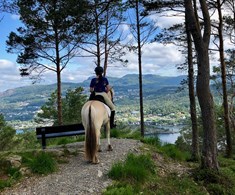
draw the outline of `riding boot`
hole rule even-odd
[[[112,129],[116,127],[116,123],[115,125],[114,122],[115,111],[111,111],[110,122],[110,128]]]

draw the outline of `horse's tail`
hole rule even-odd
[[[90,105],[89,108],[88,118],[88,122],[86,131],[85,146],[85,151],[86,159],[92,161],[96,153],[97,149],[97,140],[96,131],[94,123],[94,117],[92,115],[92,105]],[[94,113],[94,110],[93,111]]]

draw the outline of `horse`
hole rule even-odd
[[[103,102],[96,100],[88,100],[83,106],[81,112],[82,118],[82,122],[85,129],[85,157],[88,162],[90,162],[94,164],[98,164],[99,162],[97,151],[101,152],[101,141],[100,143],[101,129],[103,125],[105,129],[108,146],[108,151],[112,151],[113,149],[110,143],[110,110]],[[109,93],[108,91],[108,96],[111,100],[112,98],[113,91],[112,89]]]

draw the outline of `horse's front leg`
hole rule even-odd
[[[105,129],[106,127],[106,136],[108,144],[108,149],[106,150],[111,151],[113,150],[113,149],[112,145],[111,147],[110,138],[110,126],[109,122],[107,123]]]

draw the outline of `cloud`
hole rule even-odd
[[[166,45],[165,46],[159,43],[150,43],[143,46],[142,51],[143,51],[142,58],[142,74],[157,74],[167,76],[175,76],[183,73],[178,72],[175,66],[183,60],[180,52],[178,51],[176,46],[172,44]],[[62,72],[61,77],[63,82],[71,82],[78,83],[83,81],[92,76],[96,76],[94,74],[95,63],[93,58],[84,57],[82,58],[76,58],[72,59],[70,63]],[[25,77],[22,78],[19,74],[18,66],[14,63],[8,60],[0,59],[0,70],[2,74],[0,81],[0,91],[3,91],[9,88],[14,88],[20,86],[27,85],[31,85],[32,82],[29,78]],[[112,77],[121,77],[127,74],[139,74],[138,57],[137,53],[129,52],[125,57],[128,61],[127,67],[122,65],[124,64],[120,63],[109,64],[107,71],[107,76]],[[46,71],[43,75],[41,80],[39,84],[49,84],[56,83],[56,73],[52,71]]]
[[[156,13],[158,14],[153,14],[149,17],[154,21],[156,21],[157,25],[158,26],[162,29],[164,28],[168,28],[175,24],[182,23],[184,22],[184,16],[183,14],[178,12],[178,13],[174,11],[167,11],[169,12],[165,12],[160,14]]]
[[[176,46],[172,44],[167,45],[165,46],[161,44],[157,43],[149,43],[151,44],[146,44],[142,49],[143,52],[142,57],[142,70],[143,74],[158,74],[166,76],[174,76],[182,74],[182,73],[177,70],[176,65],[183,62],[183,57]],[[108,75],[120,77],[120,76],[124,76],[126,74],[139,73],[138,58],[137,54],[135,53],[128,53],[126,57],[128,61],[128,63],[126,67],[122,66],[122,64],[119,64],[113,67],[113,66],[108,68]]]
[[[20,15],[12,14],[11,17],[13,20],[19,20],[20,19]]]
[[[0,69],[1,73],[5,71],[13,71],[11,70],[15,69],[15,67],[14,63],[13,63],[9,61],[4,59],[0,59]]]
[[[1,74],[0,81],[0,91],[2,91],[13,88],[26,85],[29,85],[30,82],[28,78],[22,78],[20,75],[18,68],[15,63],[12,62],[8,60],[2,59],[0,59],[0,70]]]

